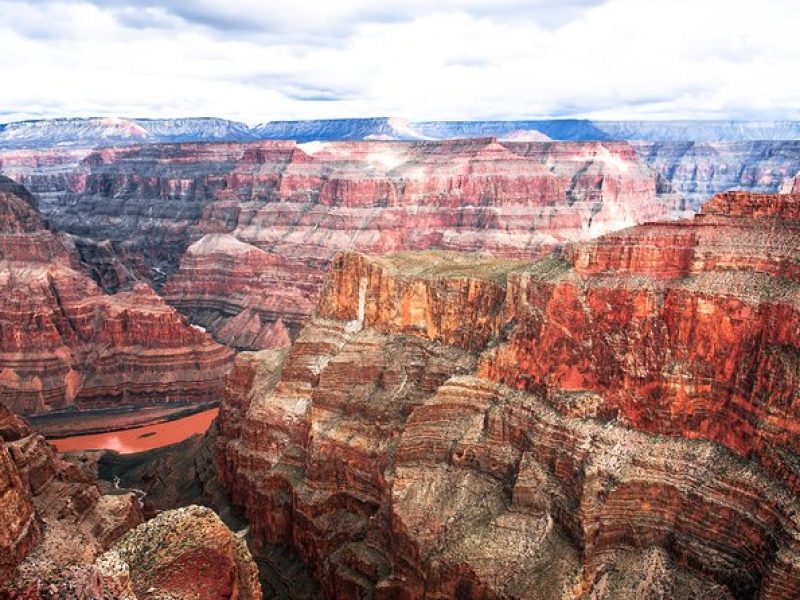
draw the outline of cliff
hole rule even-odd
[[[314,308],[328,263],[339,250],[356,249],[375,254],[433,248],[464,251],[489,251],[504,257],[536,257],[546,255],[570,240],[586,239],[614,229],[670,214],[675,197],[656,195],[657,175],[642,165],[626,143],[547,143],[503,142],[488,138],[442,142],[363,142],[299,145],[289,142],[158,145],[97,150],[80,157],[75,150],[40,158],[27,151],[5,152],[3,170],[31,186],[54,227],[85,240],[103,241],[104,246],[79,243],[83,260],[93,263],[93,277],[110,292],[130,285],[132,278],[151,280],[169,303],[221,340],[239,348],[262,348],[286,341],[281,331],[271,331],[279,318],[290,336],[295,336]]]
[[[738,140],[734,138],[700,141],[631,142],[640,160],[659,174],[659,189],[676,193],[682,197],[690,208],[695,211],[714,194],[730,190],[738,190],[761,193],[772,193],[792,190],[784,188],[800,170],[800,143],[795,135],[790,135],[782,140],[770,138],[765,131],[765,137],[749,140]],[[641,140],[654,138],[637,138]]]
[[[431,252],[371,258],[352,252],[336,256],[313,318],[288,350],[240,355],[230,376],[220,414],[217,459],[218,478],[249,517],[253,534],[267,547],[288,546],[301,558],[327,597],[596,598],[792,598],[800,593],[800,548],[797,387],[800,352],[797,264],[800,197],[728,194],[714,198],[693,221],[648,224],[567,246],[562,258],[535,262]]]
[[[30,415],[68,409],[84,409],[173,402],[205,402],[216,399],[221,389],[221,376],[229,366],[232,352],[190,325],[158,297],[148,285],[139,282],[129,291],[107,296],[84,272],[85,267],[70,240],[62,238],[46,228],[32,204],[32,198],[4,177],[0,181],[0,375],[0,400],[19,413]]]
[[[623,144],[604,146],[599,144],[549,145],[532,152],[529,144],[500,144],[490,139],[440,143],[341,143],[295,150],[288,161],[271,157],[252,176],[253,165],[240,162],[224,191],[218,192],[193,231],[194,242],[184,254],[178,269],[161,290],[166,300],[224,341],[239,337],[238,348],[265,348],[265,334],[239,336],[234,318],[246,311],[248,329],[264,331],[280,318],[293,336],[304,323],[318,298],[324,272],[337,251],[355,248],[372,254],[433,248],[466,251],[482,250],[509,257],[546,255],[568,240],[584,239],[609,230],[667,214],[671,198],[657,198],[655,175],[639,165],[633,152]]]
[[[97,485],[77,466],[62,459],[40,434],[32,430],[24,421],[0,404],[0,513],[0,592],[15,582],[24,588],[58,570],[90,563],[130,528],[138,524],[142,518],[138,501],[133,493],[114,495],[102,495]]]
[[[255,564],[243,540],[233,534],[211,510],[194,506],[162,512],[154,519],[142,524],[141,505],[135,493],[122,491],[103,494],[98,484],[79,462],[68,462],[21,419],[0,403],[0,593],[0,597],[20,599],[62,598],[66,600],[139,599],[174,597],[199,600],[208,598],[258,600],[262,597]]]
[[[299,145],[289,141],[159,144],[90,149],[7,150],[0,153],[1,170],[34,191],[43,213],[55,229],[71,234],[89,275],[106,291],[130,290],[138,279],[152,283],[172,306],[221,341],[239,349],[260,349],[285,343],[285,335],[295,337],[316,304],[327,268],[336,252],[356,249],[373,255],[414,250],[488,251],[499,256],[533,259],[557,251],[569,242],[586,240],[630,225],[690,214],[715,193],[733,189],[760,192],[790,191],[793,179],[800,170],[800,144],[791,141],[551,142],[499,141],[487,137],[464,140],[314,142]]]

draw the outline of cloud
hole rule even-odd
[[[676,0],[666,3],[625,0],[410,0],[390,3],[373,0],[311,0],[265,4],[260,0],[2,0],[4,17],[0,25],[0,103],[4,119],[67,115],[182,116],[221,116],[253,123],[276,119],[395,115],[416,119],[578,117],[617,118],[800,118],[800,81],[792,75],[800,57],[793,29],[800,16],[800,6],[793,0],[762,0],[756,12],[729,0]]]

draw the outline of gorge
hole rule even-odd
[[[207,597],[196,586],[220,585],[215,597],[261,598],[247,541],[260,568],[265,598],[792,598],[800,595],[800,404],[800,289],[800,144],[787,141],[520,141],[520,135],[453,140],[231,141],[123,144],[103,147],[9,148],[0,154],[0,316],[0,405],[35,419],[33,428],[4,408],[0,414],[4,466],[0,479],[0,574],[33,598],[47,584],[69,594],[81,586],[146,599],[171,588],[182,597]],[[141,457],[56,452],[34,429],[48,418],[129,428],[132,416],[205,408],[219,401],[219,416],[206,434]],[[122,490],[95,479],[107,469],[122,477]],[[91,549],[79,555],[61,542],[70,536]],[[144,559],[138,553],[155,543],[167,551]],[[125,486],[147,492],[141,506]]]

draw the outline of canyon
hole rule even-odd
[[[89,275],[107,292],[128,291],[140,280],[153,286],[164,300],[223,344],[239,350],[286,347],[298,333],[315,306],[329,263],[338,250],[355,249],[371,254],[428,249],[489,252],[504,257],[543,257],[569,243],[592,238],[611,230],[657,219],[687,216],[712,194],[732,188],[758,192],[776,192],[790,185],[800,170],[800,145],[796,142],[525,142],[480,138],[448,141],[256,142],[155,144],[98,148],[15,149],[0,152],[0,170],[33,191],[42,213],[54,229],[69,233]]]
[[[140,503],[135,492],[105,491],[79,461],[70,461],[62,456],[23,420],[0,404],[0,572],[0,597],[27,600],[47,598],[70,600],[140,600],[170,597],[183,599],[234,598],[257,600],[262,598],[256,567],[244,542],[225,527],[213,511],[197,506],[169,510],[144,523]]]
[[[355,249],[370,254],[430,249],[489,252],[504,257],[536,258],[556,252],[566,243],[590,239],[609,231],[653,220],[688,216],[713,194],[731,189],[767,193],[789,190],[800,169],[800,143],[791,141],[679,142],[506,141],[491,138],[438,141],[346,141],[297,143],[289,141],[157,144],[92,148],[15,149],[0,151],[0,171],[32,190],[42,213],[55,230],[68,233],[89,275],[107,292],[130,291],[138,281],[149,283],[167,303],[223,344],[241,351],[285,347],[295,338],[316,304],[330,261],[339,250]]]
[[[704,140],[684,140],[676,123],[662,141],[552,141],[533,121],[498,130],[401,122],[303,123],[296,141],[253,139],[293,131],[291,123],[270,123],[257,134],[225,122],[129,122],[94,123],[82,142],[65,122],[53,147],[34,147],[39,125],[16,129],[17,140],[0,148],[0,318],[0,552],[0,578],[13,578],[17,597],[35,597],[50,585],[65,597],[79,589],[148,599],[170,589],[180,597],[259,597],[254,554],[267,598],[790,598],[800,595],[800,416],[797,390],[800,379],[800,142],[749,139],[746,126],[739,141],[718,141],[710,124]],[[152,411],[206,407],[221,400],[219,415],[207,434],[140,455],[59,454],[17,414],[106,420],[110,430]],[[319,132],[335,138],[341,125],[359,139],[328,141]],[[653,125],[615,125],[628,137]],[[120,490],[94,479],[119,477]],[[474,138],[441,140],[452,130]],[[581,130],[596,123],[561,124]]]
[[[738,192],[718,195],[692,220],[650,223],[566,246],[561,256],[536,261],[441,251],[413,252],[374,257],[347,251],[335,257],[314,314],[290,348],[239,354],[228,380],[216,436],[217,477],[249,519],[253,537],[266,547],[288,547],[300,558],[327,597],[422,598],[792,598],[800,594],[800,550],[797,381],[800,370],[799,268],[800,195],[758,195]]]
[[[36,200],[23,187],[4,177],[0,177],[0,378],[0,402],[17,412],[28,415],[161,404],[198,404],[216,400],[221,390],[220,379],[231,363],[232,352],[192,326],[143,282],[136,282],[129,291],[108,295],[86,273],[71,237],[51,231],[37,213]]]

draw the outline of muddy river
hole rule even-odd
[[[181,418],[156,424],[123,430],[104,433],[81,435],[50,440],[60,451],[99,449],[114,450],[123,454],[127,454],[144,451],[179,442],[197,433],[205,433],[218,412],[217,407],[205,411]]]

